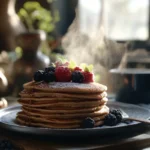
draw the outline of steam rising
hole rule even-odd
[[[116,42],[105,39],[104,35],[104,31],[102,27],[97,31],[97,35],[96,36],[91,38],[86,35],[81,33],[79,29],[78,18],[77,16],[76,18],[70,27],[67,34],[64,37],[62,41],[62,45],[66,52],[66,57],[67,59],[76,61],[78,64],[82,63],[93,64],[94,66],[94,73],[100,75],[100,83],[107,85],[110,92],[111,91],[112,93],[112,89],[113,85],[111,84],[119,84],[114,81],[114,78],[112,82],[112,76],[109,72],[110,69],[118,67],[122,57],[125,51],[125,45],[116,43]],[[90,28],[89,31],[90,33]]]

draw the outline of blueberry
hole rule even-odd
[[[119,123],[122,121],[122,115],[120,110],[114,109],[110,111],[110,113],[116,116],[118,124]]]
[[[72,74],[72,82],[81,83],[84,81],[84,77],[82,73],[83,72],[78,71],[74,71]]]
[[[113,126],[117,124],[118,123],[117,120],[116,116],[110,113],[104,118],[104,124],[106,125]]]
[[[34,73],[34,79],[37,83],[38,82],[43,80],[43,76],[44,72],[43,70],[38,70],[38,71]]]
[[[118,114],[116,116],[117,120],[117,124],[118,123],[122,122],[122,115]]]
[[[44,72],[44,81],[47,82],[52,82],[56,80],[55,73],[51,71],[49,72]]]
[[[112,109],[111,111],[110,109],[110,113],[115,114],[113,115],[120,114],[121,114],[121,111],[117,109]]]
[[[95,122],[92,118],[88,117],[86,118],[82,121],[81,126],[83,128],[93,128],[95,124]]]
[[[54,66],[50,66],[46,68],[45,67],[45,72],[55,72],[55,67]]]

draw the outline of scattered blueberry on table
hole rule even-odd
[[[0,143],[0,150],[16,150],[15,146],[9,141],[7,140],[1,140]]]

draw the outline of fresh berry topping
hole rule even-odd
[[[75,67],[74,70],[75,71],[84,71],[79,67]]]
[[[68,67],[60,66],[58,67],[56,67],[55,71],[56,81],[61,82],[70,82],[71,80],[71,71]]]
[[[62,64],[64,65],[62,66],[68,67],[69,63],[70,62],[66,62]]]
[[[56,81],[57,82],[70,82],[83,83],[87,83],[95,81],[93,80],[94,76],[92,72],[93,68],[93,65],[81,64],[80,67],[73,61],[68,61],[64,59],[60,59],[60,60],[52,64],[43,71],[44,70],[40,70],[36,72],[35,72],[34,76],[34,80],[37,82],[41,81],[50,82]]]
[[[58,61],[56,62],[55,63],[56,68],[57,67],[61,66],[68,67],[69,63],[70,62],[64,61],[66,62]]]
[[[84,81],[84,77],[82,73],[83,72],[78,71],[74,71],[72,74],[72,82],[81,83]]]
[[[84,79],[84,83],[94,82],[92,81],[94,81],[93,77],[93,73],[85,71],[86,72],[83,72]]]
[[[44,72],[44,79],[42,79],[46,82],[52,82],[56,80],[55,73],[51,71],[49,72]]]
[[[50,67],[45,68],[45,72],[51,72],[49,71],[55,72],[55,67],[54,66],[50,66]]]
[[[38,71],[34,73],[34,79],[37,83],[38,82],[43,80],[43,76],[44,72],[43,70],[38,70]]]
[[[88,117],[86,118],[85,118],[81,124],[81,127],[84,128],[93,128],[95,126],[95,122],[92,118]]]
[[[117,123],[120,123],[122,120],[122,115],[120,110],[114,109],[109,112],[114,115],[115,115],[117,119]]]
[[[104,121],[105,126],[106,125],[113,126],[117,124],[117,119],[115,115],[109,113],[105,118]]]

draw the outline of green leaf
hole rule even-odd
[[[81,63],[80,66],[84,71],[87,65],[85,63]]]
[[[47,24],[46,22],[40,21],[38,25],[40,27],[38,28],[47,32],[50,32],[54,30],[55,26],[52,24]]]
[[[94,71],[93,70],[93,65],[92,64],[88,66],[89,73],[90,72]]]
[[[82,65],[81,63],[81,67],[84,71],[91,72],[93,71],[93,65],[89,65],[89,67],[87,64],[83,63]]]
[[[71,60],[70,62],[69,60],[69,66],[67,66],[71,69],[73,69],[77,66],[75,62],[76,61]]]
[[[59,57],[58,59],[59,63],[60,61],[62,65],[63,64],[69,61],[66,61],[68,60],[63,57]]]
[[[90,72],[87,66],[84,68],[84,71]]]
[[[28,14],[25,9],[21,8],[19,12],[18,13],[19,17],[23,18],[22,19],[27,17],[28,15]]]
[[[66,62],[67,61],[65,57],[63,55],[59,54],[57,54],[56,57],[56,63],[57,61],[63,63],[65,61]]]
[[[51,63],[51,66],[56,67],[55,63]]]
[[[41,7],[40,3],[36,2],[27,2],[25,3],[24,3],[23,7],[28,11],[30,12],[38,9]]]
[[[21,8],[18,14],[21,19],[27,26],[29,30],[33,30],[31,29],[36,28],[43,30],[48,33],[52,32],[55,28],[55,23],[58,22],[59,18],[59,13],[58,11],[54,11],[54,15],[52,15],[50,11],[41,6],[39,2],[33,1],[29,1],[25,3],[24,2],[23,8]],[[48,1],[50,2],[52,0]]]

